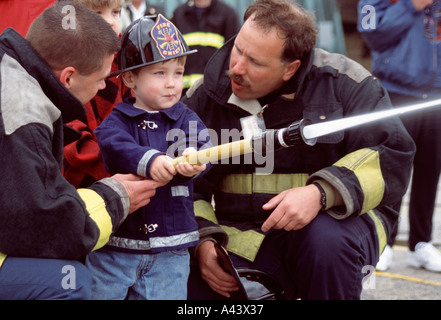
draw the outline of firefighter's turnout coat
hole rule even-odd
[[[253,161],[244,157],[217,165],[195,185],[195,211],[198,217],[201,237],[213,237],[225,245],[228,239],[228,250],[253,261],[264,238],[260,230],[262,224],[271,214],[261,207],[274,196],[284,190],[309,184],[316,180],[325,180],[341,195],[344,205],[327,209],[327,213],[336,219],[344,219],[368,213],[376,225],[381,249],[385,246],[387,237],[399,215],[387,206],[399,201],[407,189],[415,147],[399,119],[390,118],[370,125],[365,125],[321,137],[315,146],[298,146],[275,152],[272,160],[269,154],[266,160],[255,155]],[[234,43],[233,38],[211,58],[204,77],[187,94],[183,101],[195,110],[207,127],[216,131],[219,144],[227,142],[225,136],[228,131],[242,131],[241,119],[255,113],[262,116],[267,129],[283,128],[300,119],[307,118],[316,123],[382,110],[391,107],[389,98],[377,79],[357,63],[339,54],[332,54],[316,48],[302,61],[302,65],[294,78],[286,84],[282,91],[255,101],[243,101],[233,96],[230,81],[225,72],[229,68],[230,53]],[[258,174],[257,168],[267,166],[270,161],[274,162],[271,174]],[[212,205],[212,196],[214,196],[215,212]],[[216,145],[216,139],[212,137],[212,142]]]
[[[206,65],[212,55],[230,39],[237,34],[241,26],[238,16],[234,9],[222,1],[216,0],[212,0],[210,6],[202,10],[195,7],[193,2],[188,2],[178,7],[174,12],[171,20],[181,32],[190,50],[199,50],[196,54],[188,55],[184,76],[184,88],[187,89],[193,85],[195,81],[202,76]]]
[[[42,60],[25,39],[12,29],[7,29],[0,37],[0,205],[0,267],[7,255],[21,257],[53,258],[58,259],[77,259],[106,244],[111,234],[128,215],[129,205],[127,193],[116,180],[107,178],[86,189],[77,190],[65,180],[61,172],[64,145],[66,136],[63,131],[64,123],[85,116],[84,106],[60,83],[48,65]]]

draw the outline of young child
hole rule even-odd
[[[114,77],[105,80],[107,86],[102,90],[89,102],[85,104],[86,112],[86,118],[67,123],[70,127],[81,133],[81,137],[74,136],[67,144],[64,149],[64,157],[63,174],[66,179],[77,188],[87,187],[96,181],[109,176],[106,170],[99,151],[99,147],[95,136],[93,132],[103,121],[117,104],[123,101],[123,98],[131,95],[130,90],[122,85],[122,79]],[[120,37],[120,12],[125,0],[74,0],[84,5],[101,16],[106,22],[110,24],[115,33]],[[115,56],[115,60],[112,66],[112,72],[118,71],[118,65]]]
[[[200,239],[193,209],[193,177],[207,171],[207,165],[178,164],[175,169],[170,160],[184,150],[184,155],[203,147],[209,147],[209,136],[205,126],[193,111],[187,108],[180,100],[183,87],[183,76],[187,55],[195,52],[189,50],[178,29],[162,15],[144,17],[134,22],[122,37],[122,48],[119,54],[120,69],[119,73],[127,86],[134,92],[135,97],[119,104],[95,131],[107,170],[111,173],[132,173],[167,184],[159,189],[149,204],[127,218],[105,248],[88,256],[87,263],[93,277],[93,299],[121,299],[182,300],[187,298],[187,281],[189,273],[189,248],[196,245]]]

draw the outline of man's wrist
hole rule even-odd
[[[318,189],[319,190],[321,195],[320,199],[320,203],[322,208],[320,209],[325,210],[326,208],[326,193],[321,185],[317,182],[313,182],[313,186],[314,184]]]

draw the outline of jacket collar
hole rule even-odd
[[[84,116],[86,111],[82,103],[65,88],[55,75],[48,65],[34,50],[26,39],[25,39],[12,28],[7,28],[0,36],[0,58],[4,53],[18,61],[29,74],[38,81],[44,93],[61,112],[64,124]]]
[[[119,104],[114,108],[119,111],[125,115],[130,118],[136,118],[147,113],[147,111],[141,109],[134,106],[135,98],[130,98]],[[164,115],[173,121],[177,121],[181,116],[185,110],[186,106],[180,101],[172,107],[168,109],[162,110],[159,113]]]

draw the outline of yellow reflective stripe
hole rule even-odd
[[[378,206],[383,198],[385,190],[385,184],[381,170],[379,152],[371,149],[362,149],[348,155],[336,163],[335,166],[340,167],[344,167],[352,171],[357,178],[364,194],[364,201],[362,209],[362,214]]]
[[[237,228],[225,226],[220,227],[228,234],[229,240],[227,246],[227,250],[249,260],[249,261],[253,262],[255,259],[262,243],[265,237],[266,236],[253,230],[241,231]]]
[[[94,191],[89,189],[79,189],[78,192],[80,196],[86,205],[86,208],[89,213],[92,220],[94,220],[100,231],[100,235],[98,240],[93,250],[96,250],[106,245],[109,240],[113,227],[111,219],[106,209],[106,205],[104,199],[100,196]]]
[[[194,212],[197,217],[201,217],[218,225],[218,221],[216,217],[215,213],[211,204],[206,201],[202,200],[199,200],[194,202]]]
[[[0,269],[5,260],[7,256],[7,255],[0,252]]]
[[[220,226],[228,235],[228,239],[227,249],[232,252],[253,262],[265,237],[265,236],[253,230],[241,231],[236,228],[222,225]],[[201,217],[214,223],[219,224],[214,211],[212,205],[206,201],[202,200],[194,201],[194,211],[196,216]]]
[[[225,177],[221,183],[221,191],[226,193],[237,194],[247,194],[249,195],[255,193],[278,194],[289,189],[306,185],[307,180],[310,176],[307,174],[273,174],[269,175],[249,174],[233,174]]]
[[[381,254],[387,244],[387,236],[382,222],[380,219],[373,210],[369,210],[368,214],[372,219],[374,221],[376,229],[379,242],[379,253]]]
[[[190,75],[185,75],[183,78],[183,82],[184,88],[189,88],[200,79],[203,75],[204,74],[192,74]]]
[[[225,37],[219,34],[214,33],[198,32],[193,32],[195,33],[190,33],[183,35],[184,39],[186,42],[188,46],[198,46],[213,47],[217,49],[219,49],[225,42]]]

